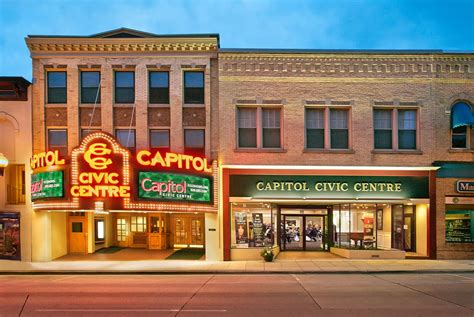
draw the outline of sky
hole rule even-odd
[[[221,48],[322,49],[440,49],[450,51],[474,51],[474,0],[240,0],[46,0],[0,0],[0,76],[21,76],[31,80],[31,62],[24,38],[28,35],[89,35],[123,27],[160,34],[219,33]]]

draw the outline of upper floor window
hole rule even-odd
[[[326,107],[322,108],[318,107],[313,108],[307,107],[305,111],[306,141],[306,149],[349,149],[349,109],[330,108]]]
[[[165,151],[169,150],[170,146],[170,135],[169,130],[165,130],[151,129],[150,132],[150,148],[155,149],[159,149]]]
[[[115,103],[134,103],[135,99],[135,76],[134,72],[130,71],[116,71],[115,74]]]
[[[125,147],[129,149],[130,151],[134,152],[136,147],[136,142],[135,129],[118,129],[116,130],[115,131],[116,137],[120,144]]]
[[[149,104],[169,104],[169,72],[165,71],[153,71],[149,73]]]
[[[86,104],[96,104],[94,103],[100,104],[101,100],[100,89],[100,83],[101,79],[100,76],[100,72],[92,71],[85,72],[81,72],[81,103]]]
[[[204,104],[204,72],[192,71],[184,71],[184,104]]]
[[[451,109],[451,147],[454,149],[474,149],[474,131],[473,127],[474,123],[474,115],[471,106],[466,103],[462,102],[457,102]]]
[[[92,133],[101,131],[101,129],[93,129],[83,128],[85,129],[81,129],[81,138],[83,138],[88,135]]]
[[[249,107],[242,107],[237,109],[238,141],[238,148],[260,148],[277,149],[281,148],[281,141],[282,137],[281,130],[281,108]]]
[[[417,150],[417,109],[374,109],[373,113],[374,127],[374,149],[383,150]]]
[[[53,103],[67,103],[67,85],[66,72],[62,71],[61,72],[47,72],[47,102],[52,104]]]
[[[67,155],[67,130],[65,129],[48,129],[48,137],[47,142],[48,146],[48,150],[53,150],[51,151],[58,150],[59,152],[61,157],[66,157]]]
[[[201,129],[185,129],[184,132],[184,140],[185,152],[192,154],[197,154],[204,155],[205,153],[205,130]]]

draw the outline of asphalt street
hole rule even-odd
[[[184,275],[0,275],[0,316],[226,316],[424,316],[474,316],[474,273],[460,274],[310,274]]]

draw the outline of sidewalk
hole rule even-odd
[[[398,273],[402,272],[423,273],[449,273],[474,272],[474,260],[349,260],[345,259],[329,260],[320,259],[316,260],[277,260],[269,263],[262,261],[242,261],[222,262],[200,261],[168,260],[113,261],[63,261],[41,262],[23,262],[0,260],[0,274],[19,273],[23,274],[32,273],[52,274],[75,273],[102,273],[131,274],[135,273],[178,274],[198,273],[211,274],[246,273],[254,274],[259,273]]]

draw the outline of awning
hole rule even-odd
[[[452,107],[451,114],[451,129],[452,129],[463,126],[473,126],[474,124],[474,116],[472,112],[471,108],[468,104],[461,102],[456,104]]]

